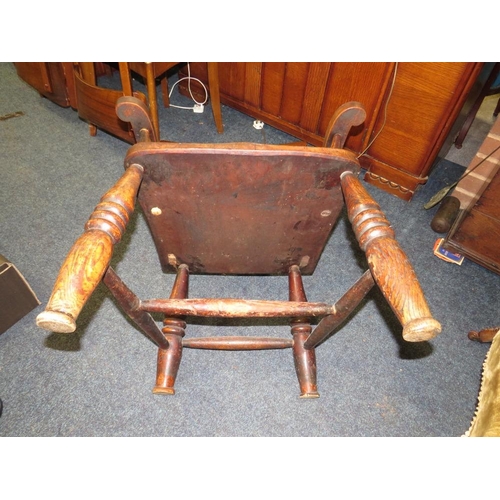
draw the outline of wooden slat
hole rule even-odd
[[[319,63],[310,63],[301,116],[300,121],[300,126],[306,130],[317,131],[321,112],[331,64]]]
[[[261,82],[262,87],[261,106],[262,111],[277,116],[281,115],[280,114],[283,90],[283,84],[285,76],[286,67],[286,63],[278,63],[272,62],[270,63],[264,63],[262,71]]]
[[[280,113],[283,119],[294,124],[299,124],[302,112],[302,107],[305,94],[308,77],[309,63],[295,63],[293,64],[287,64],[284,82],[283,94]]]
[[[245,69],[246,73],[245,84],[245,102],[260,109],[261,79],[262,63],[256,62],[253,63],[247,63]]]

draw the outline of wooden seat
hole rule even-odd
[[[340,108],[332,119],[323,147],[283,146],[248,144],[182,144],[151,141],[154,131],[147,108],[139,98],[119,98],[117,112],[121,119],[130,122],[139,142],[129,149],[125,159],[125,172],[118,182],[103,196],[62,266],[46,309],[37,318],[38,326],[54,332],[68,333],[75,330],[77,316],[101,279],[125,312],[158,347],[155,393],[172,394],[183,348],[231,350],[292,349],[302,398],[318,397],[316,374],[315,348],[329,338],[353,311],[376,282],[403,326],[403,337],[408,341],[425,341],[437,335],[442,327],[431,314],[414,271],[395,239],[393,231],[377,203],[371,198],[358,179],[359,163],[354,153],[342,149],[350,127],[362,124],[366,114],[359,103],[348,103]],[[137,197],[151,230],[163,271],[177,273],[170,298],[140,300],[109,265],[113,250],[125,231]],[[355,234],[367,258],[367,270],[335,304],[307,301],[301,276],[313,274],[336,221],[345,205]],[[265,301],[248,298],[188,298],[189,277],[196,274],[245,275],[283,275],[288,277],[289,301]],[[290,318],[291,336],[282,338],[237,336],[186,338],[187,325],[192,317],[245,318]],[[151,313],[163,313],[165,319],[162,331],[153,319]],[[319,322],[314,329],[312,318]]]

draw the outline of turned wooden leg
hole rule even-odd
[[[167,394],[171,395],[175,394],[174,386],[182,355],[182,339],[185,334],[186,322],[181,318],[165,317],[164,324],[163,333],[169,344],[168,349],[159,348],[158,352],[157,365],[156,385],[153,389],[153,393],[158,394]],[[188,294],[189,270],[187,265],[183,264],[179,267],[177,275],[170,297],[172,299],[183,299],[187,298]]]
[[[296,372],[299,382],[301,393],[300,398],[318,398],[319,394],[317,390],[316,375],[316,360],[314,348],[310,349],[305,349],[304,344],[310,335],[312,330],[308,318],[295,318],[291,323],[291,331],[293,338],[293,352]],[[295,302],[307,302],[299,267],[295,265],[290,267],[289,274],[289,300]]]

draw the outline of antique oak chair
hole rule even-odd
[[[358,180],[359,164],[355,154],[343,148],[350,128],[364,123],[365,113],[359,102],[342,105],[331,120],[323,147],[261,145],[245,143],[219,144],[186,144],[159,142],[144,103],[133,97],[122,97],[117,104],[117,113],[122,120],[130,122],[138,142],[127,151],[124,175],[101,199],[85,226],[85,231],[74,244],[62,266],[46,309],[37,318],[37,325],[52,332],[73,333],[81,309],[101,279],[127,315],[158,347],[155,393],[172,394],[183,348],[242,350],[292,348],[302,398],[317,398],[315,347],[327,339],[349,316],[376,282],[403,327],[402,336],[408,341],[425,341],[440,333],[441,325],[432,317],[415,273],[383,213]],[[151,230],[163,271],[177,273],[169,299],[140,300],[109,266],[114,245],[122,238],[137,197]],[[301,276],[312,274],[345,202],[355,236],[366,255],[369,268],[335,304],[307,302]],[[288,275],[289,301],[268,301],[231,298],[222,299],[188,298],[188,275],[199,273],[225,275]],[[292,332],[289,338],[233,336],[185,338],[186,323],[193,317],[242,318],[289,318]],[[164,326],[161,331],[150,313],[164,313]]]

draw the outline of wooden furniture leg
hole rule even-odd
[[[500,330],[500,327],[496,327],[492,328],[486,328],[479,331],[470,331],[468,334],[468,339],[484,343],[491,342],[495,336]]]
[[[220,94],[219,82],[218,67],[218,63],[214,62],[207,63],[208,75],[208,83],[209,85],[212,110],[218,133],[223,133],[223,124],[221,111]]]
[[[96,76],[95,71],[94,64],[85,62],[86,63],[80,63],[81,73],[82,78],[88,83],[93,86],[96,86]],[[95,137],[97,134],[97,126],[89,122],[89,133],[91,137]]]
[[[291,331],[293,338],[293,353],[296,371],[299,382],[301,394],[300,398],[318,398],[316,370],[316,357],[314,348],[308,349],[304,348],[304,343],[310,335],[312,330],[309,318],[294,318],[291,322]],[[289,300],[295,302],[307,302],[299,266],[295,265],[290,267],[289,274]]]
[[[168,81],[166,76],[165,76],[161,78],[161,84],[163,103],[164,107],[167,108],[170,106],[169,93],[168,85]]]
[[[169,344],[168,350],[160,347],[158,350],[157,367],[156,384],[153,389],[153,393],[158,394],[166,394],[171,395],[175,394],[174,385],[180,364],[182,353],[182,339],[185,334],[186,323],[183,318],[175,317],[165,317],[164,324],[163,333]],[[172,299],[185,299],[188,295],[189,274],[188,265],[181,264],[179,268],[170,297]]]
[[[159,121],[157,99],[155,79],[153,67],[151,62],[146,62],[146,81],[148,96],[148,100],[152,119],[156,134],[157,137],[160,137],[159,130]]]

